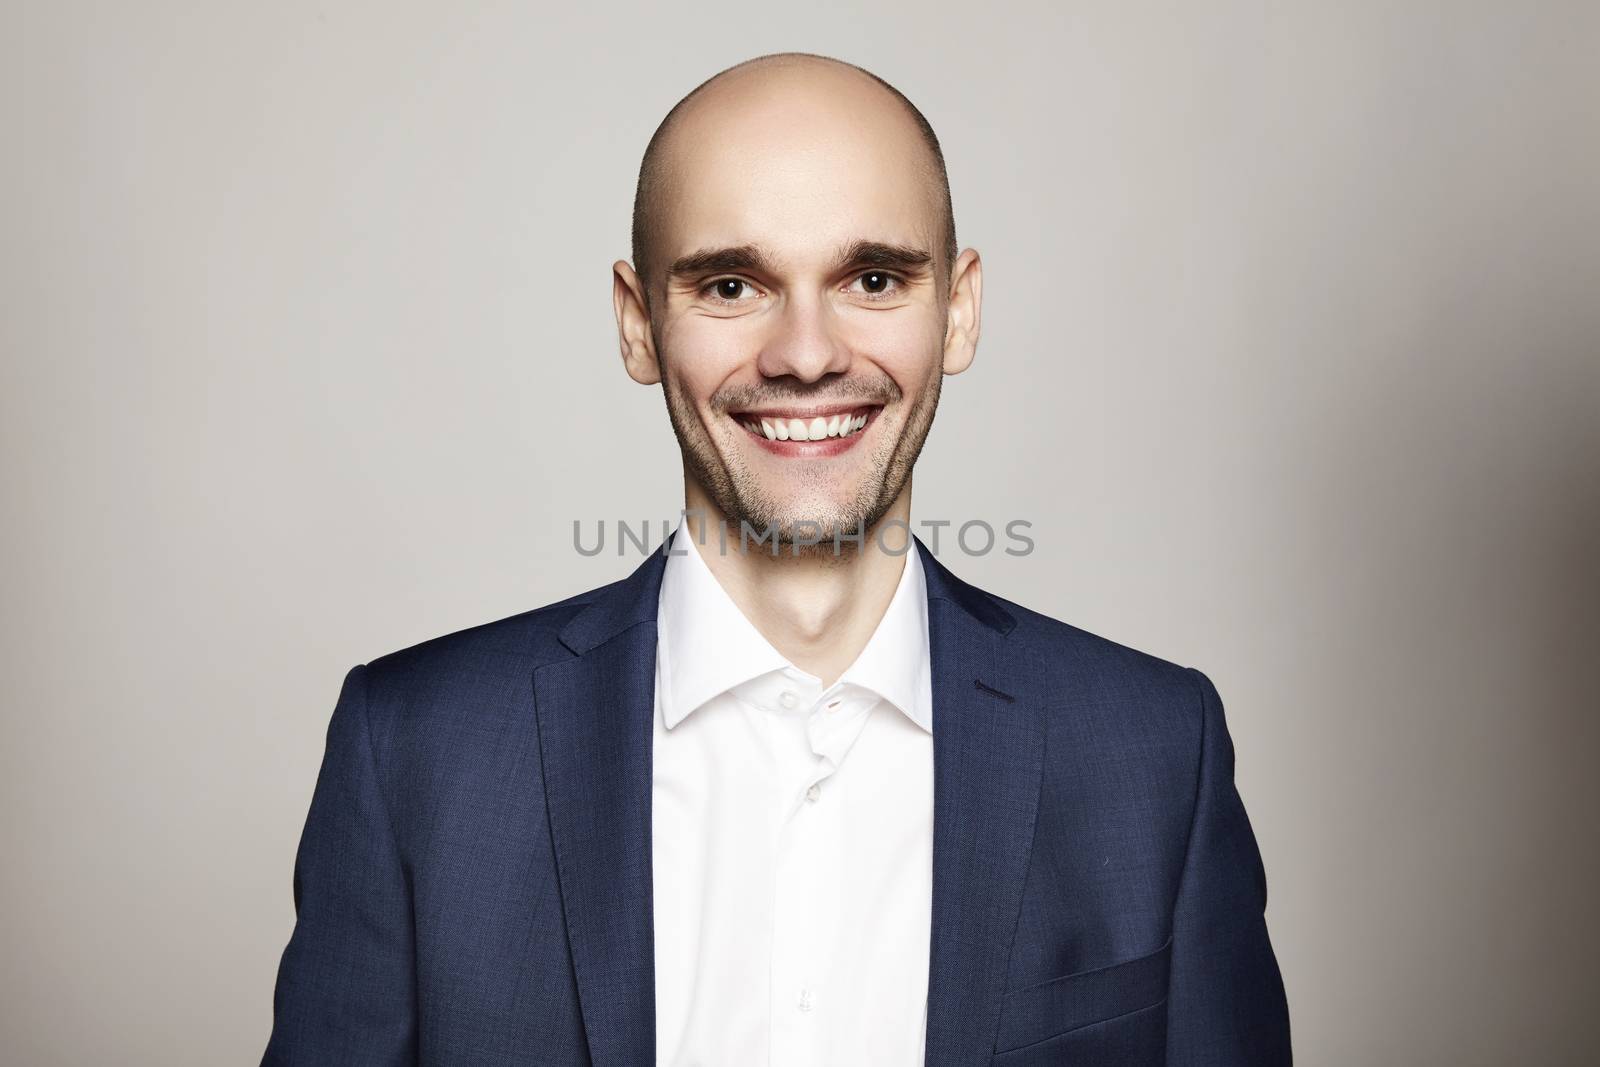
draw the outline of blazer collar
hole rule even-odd
[[[573,657],[534,669],[534,699],[546,801],[572,958],[592,1060],[598,1067],[654,1062],[655,1053],[651,787],[657,612],[665,555],[654,551],[629,577],[597,591],[558,636]],[[951,574],[917,538],[927,591],[935,758],[932,920],[925,1064],[930,1067],[986,1063],[994,1048],[1006,969],[1019,911],[1038,803],[1044,745],[1043,708],[1019,649],[1005,639],[1018,622],[1000,602]]]
[[[558,634],[562,643],[573,652],[582,655],[636,623],[655,620],[661,582],[667,558],[662,550],[651,553],[627,578],[596,590],[585,609],[573,618]],[[913,536],[923,566],[928,598],[946,600],[958,607],[974,621],[1004,637],[1016,624],[1016,620],[990,595],[958,578],[943,565],[920,538]]]

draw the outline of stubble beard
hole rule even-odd
[[[823,461],[790,460],[794,495],[808,502],[802,505],[786,501],[769,492],[757,475],[732,455],[726,458],[712,442],[694,404],[663,377],[663,387],[669,418],[684,459],[685,469],[734,527],[729,533],[736,539],[745,528],[752,541],[771,532],[776,536],[763,544],[780,546],[788,554],[842,554],[857,550],[888,512],[904,488],[930,430],[939,397],[942,375],[935,374],[929,387],[920,395],[897,439],[878,443],[868,462],[869,469],[847,501],[832,499],[816,491],[823,479],[811,476]]]

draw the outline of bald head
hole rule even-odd
[[[633,263],[648,296],[660,283],[662,249],[671,231],[669,212],[685,184],[696,181],[696,168],[715,167],[724,172],[758,153],[792,153],[798,161],[835,153],[842,163],[865,141],[901,165],[927,201],[929,240],[941,259],[940,272],[947,281],[958,252],[947,173],[938,139],[924,116],[903,94],[874,74],[842,61],[806,53],[779,53],[748,60],[713,76],[690,92],[669,111],[650,140],[641,163],[632,219]]]

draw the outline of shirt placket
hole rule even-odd
[[[783,791],[784,815],[779,826],[775,865],[770,1062],[777,1067],[821,1064],[826,1050],[819,1039],[830,1013],[839,1009],[828,1000],[827,977],[841,902],[837,891],[844,873],[838,869],[840,820],[847,817],[829,784],[864,724],[872,702],[853,687],[836,685],[823,692],[814,679],[808,684],[790,681],[779,695],[780,712],[791,717],[785,724],[796,739],[779,786]]]

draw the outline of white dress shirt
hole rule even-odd
[[[908,551],[891,604],[859,657],[831,687],[791,664],[749,622],[710,571],[701,553],[719,551],[714,534],[700,547],[682,524],[664,569],[659,603],[652,794],[657,1062],[664,1067],[848,1066],[919,1067],[923,1060],[931,917],[933,802],[932,703],[925,582],[917,550]]]

